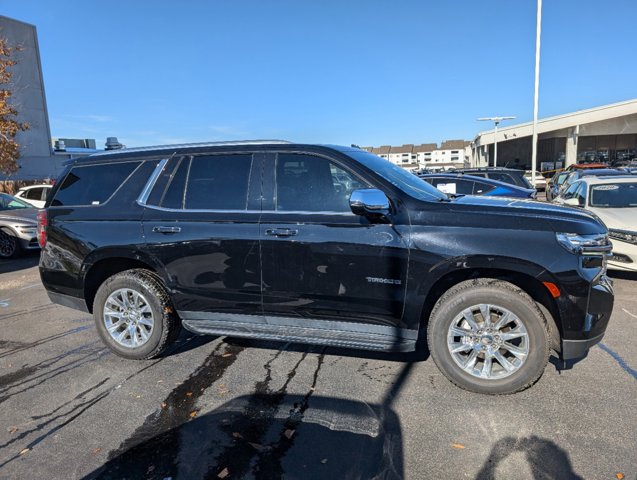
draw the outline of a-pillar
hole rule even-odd
[[[577,160],[577,150],[579,131],[579,125],[568,129],[566,141],[565,163],[564,168],[576,164]]]

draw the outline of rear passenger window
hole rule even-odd
[[[247,210],[248,187],[252,162],[252,155],[238,154],[236,155],[216,155],[193,157],[188,174],[185,202],[185,209],[230,210]]]
[[[482,195],[487,193],[496,188],[492,185],[476,181],[474,184],[474,188],[473,193],[475,195]]]
[[[28,199],[33,200],[41,200],[42,194],[42,188],[35,188],[27,190],[25,197]]]
[[[141,163],[139,162],[118,163],[73,167],[64,179],[56,193],[50,206],[76,206],[99,205],[107,201],[117,189]]]
[[[489,172],[488,178],[498,181],[499,181],[510,184],[516,185],[516,183],[513,178],[509,175],[504,173]]]

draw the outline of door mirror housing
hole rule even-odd
[[[390,203],[388,198],[381,190],[375,189],[359,189],[353,191],[350,197],[350,207],[353,213],[357,215],[376,217],[380,217],[388,215],[390,211]]]
[[[580,207],[580,203],[578,199],[574,198],[569,198],[564,200],[564,205]]]

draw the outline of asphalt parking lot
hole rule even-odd
[[[438,371],[425,350],[409,355],[387,355],[325,348],[183,335],[167,356],[152,361],[130,362],[111,354],[99,340],[90,315],[51,304],[39,280],[36,255],[0,263],[0,478],[147,478],[151,479],[248,478],[411,478],[537,478],[636,479],[637,470],[637,277],[615,277],[616,303],[611,323],[603,342],[571,370],[561,370],[555,361],[535,386],[514,396],[490,397],[465,392],[450,384]]]

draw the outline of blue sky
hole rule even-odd
[[[435,142],[457,138],[469,139],[489,125],[475,121],[476,117],[515,114],[520,122],[532,120],[536,0],[360,1],[247,0],[209,1],[72,1],[0,0],[2,14],[37,25],[52,134],[63,137],[95,138],[102,146],[106,136],[116,136],[128,146],[196,141],[259,138],[279,138],[305,142],[370,145]],[[637,97],[636,29],[637,2],[630,0],[544,0],[539,117],[548,116]]]

